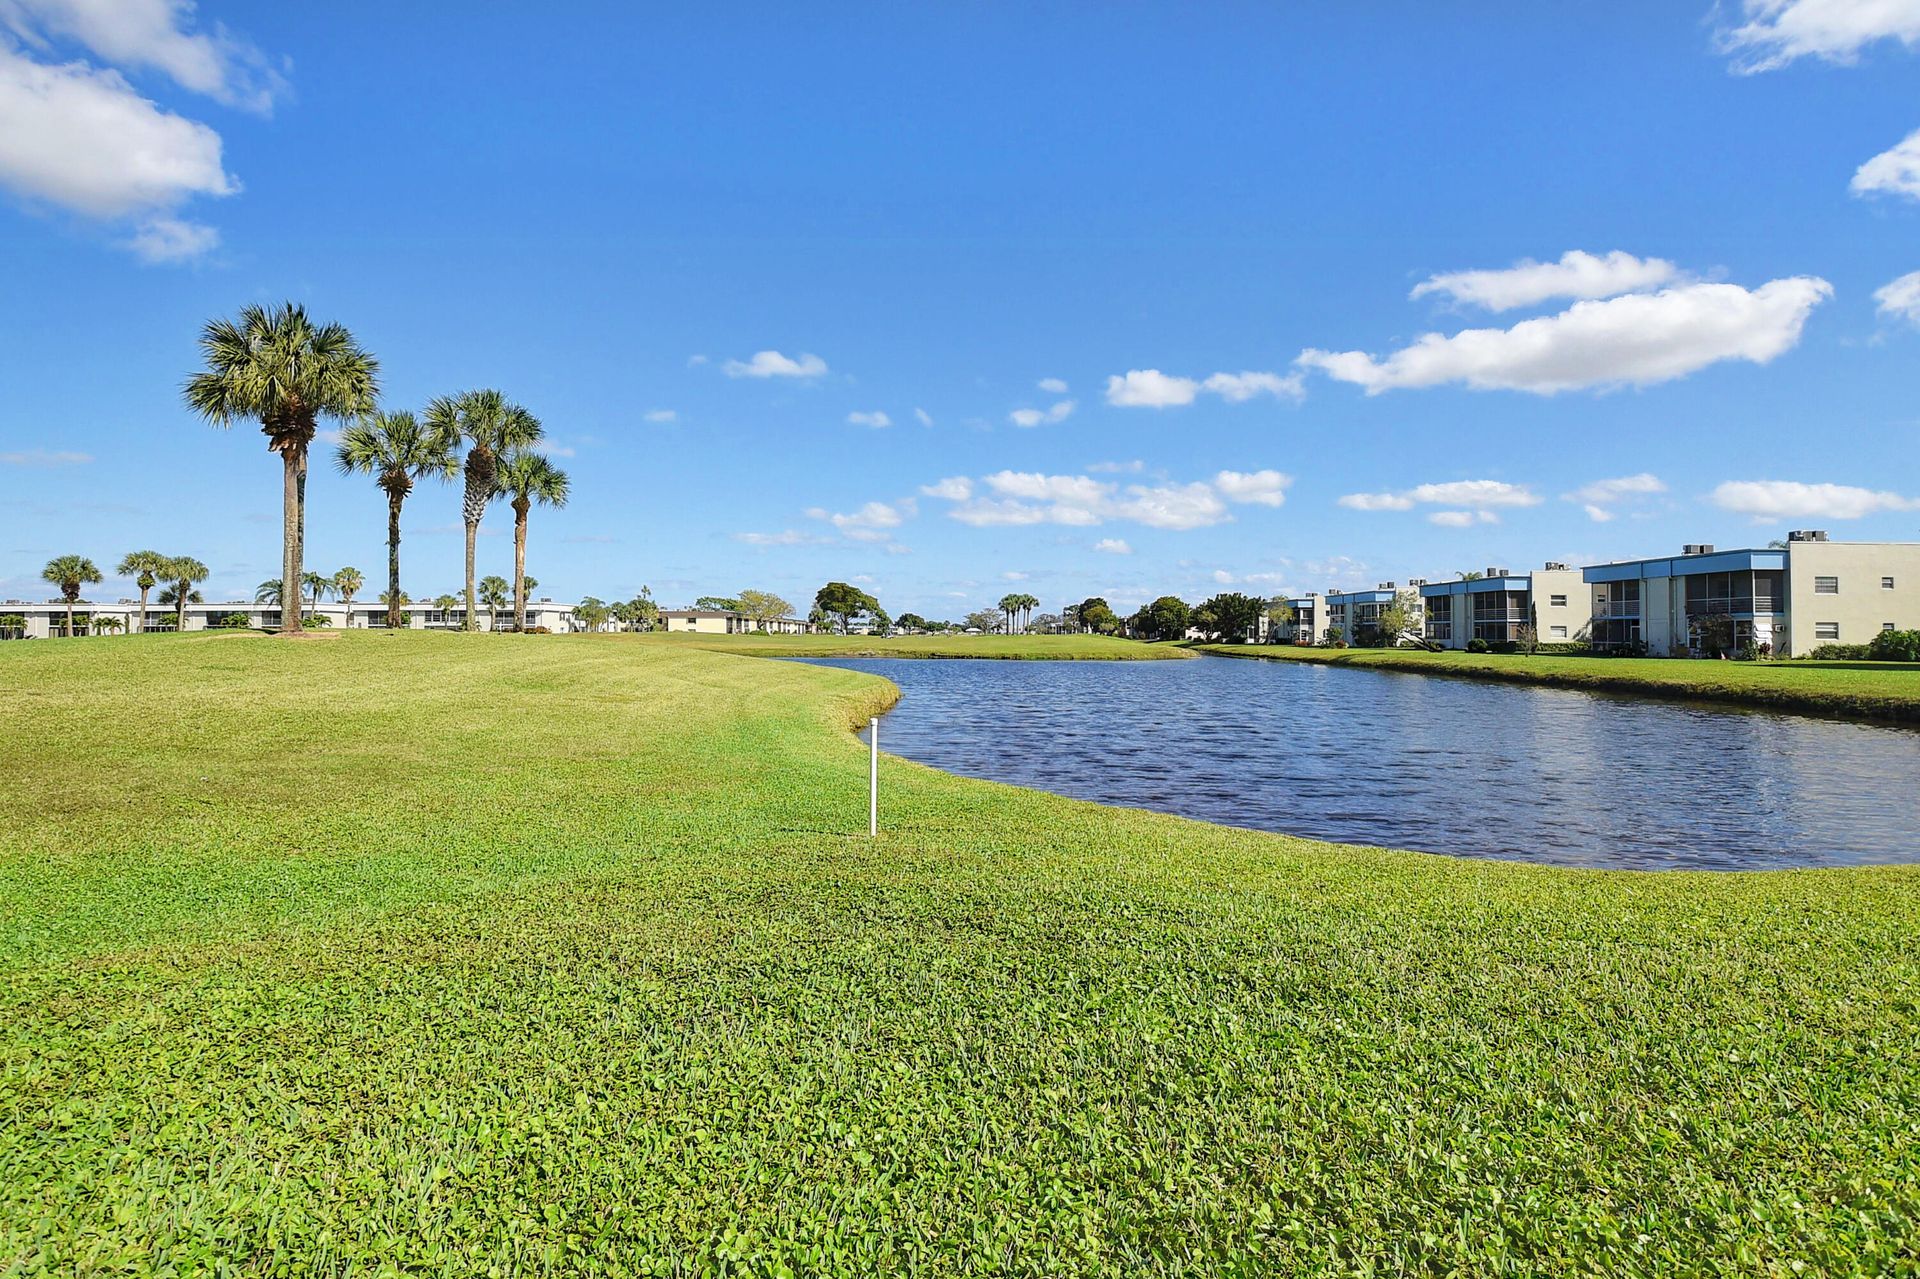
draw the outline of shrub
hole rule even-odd
[[[1816,646],[1807,656],[1812,660],[1850,660],[1854,661],[1867,660],[1871,657],[1868,645],[1832,643]]]
[[[1580,656],[1593,655],[1593,650],[1588,643],[1576,641],[1549,642],[1536,645],[1533,651],[1539,655]]]
[[[1473,637],[1467,642],[1466,651],[1470,653],[1488,653],[1490,649],[1489,643],[1480,637]]]
[[[1868,646],[1868,655],[1872,660],[1907,662],[1920,662],[1920,630],[1897,630],[1879,632]]]

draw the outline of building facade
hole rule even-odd
[[[1538,644],[1574,643],[1587,639],[1591,611],[1582,572],[1551,561],[1540,570],[1519,574],[1492,566],[1478,579],[1422,584],[1419,589],[1424,605],[1424,636],[1428,642],[1444,648],[1463,650],[1476,638],[1492,646],[1520,642],[1527,627],[1532,627]]]
[[[177,627],[175,606],[148,602],[144,629],[148,633],[218,629],[278,629],[284,620],[282,607],[247,601],[189,603],[184,610],[184,626]],[[67,606],[63,601],[0,601],[0,617],[21,617],[23,626],[0,628],[0,639],[58,638],[66,634]],[[139,601],[122,599],[110,603],[82,601],[73,604],[74,635],[131,633],[139,624]],[[389,613],[384,603],[356,601],[350,606],[338,602],[305,606],[302,616],[325,620],[308,625],[337,629],[385,629]],[[463,630],[466,616],[464,605],[447,611],[429,603],[414,603],[401,606],[406,629]],[[571,605],[544,599],[527,603],[527,627],[565,633],[578,629]],[[481,608],[479,630],[506,630],[512,626],[513,612],[510,606],[493,616]]]
[[[1920,629],[1920,543],[1834,543],[1823,530],[1792,532],[1784,546],[1721,551],[1709,545],[1688,545],[1679,556],[1588,566],[1582,573],[1591,593],[1592,643],[1603,650],[1639,649],[1654,655],[1719,655],[1714,650],[1737,653],[1751,646],[1779,656],[1804,656],[1823,643],[1867,644],[1882,630]]]
[[[672,633],[717,634],[746,634],[762,632],[772,634],[806,634],[811,632],[812,626],[805,620],[789,617],[760,621],[736,611],[708,609],[660,610],[659,618],[662,629]]]
[[[1309,592],[1302,596],[1288,598],[1285,602],[1293,611],[1293,619],[1290,623],[1273,625],[1266,636],[1267,642],[1304,645],[1315,643],[1323,634],[1325,609],[1318,592]]]
[[[1423,603],[1417,590],[1401,591],[1393,581],[1380,583],[1373,591],[1328,592],[1325,598],[1325,617],[1317,638],[1323,641],[1333,628],[1338,628],[1346,642],[1358,645],[1370,645],[1380,641],[1380,614],[1397,600],[1404,599],[1408,610],[1407,628],[1401,637],[1421,635],[1424,621]]]

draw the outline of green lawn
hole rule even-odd
[[[1747,662],[1674,659],[1435,652],[1413,649],[1343,649],[1282,645],[1200,645],[1198,651],[1231,655],[1410,671],[1431,674],[1548,684],[1654,695],[1735,702],[1789,711],[1866,716],[1920,722],[1920,666],[1877,662]]]
[[[674,646],[695,646],[721,652],[790,657],[848,657],[1144,660],[1185,658],[1192,655],[1182,647],[1094,635],[964,635],[872,637],[828,635],[703,635],[655,633],[632,638],[641,643]]]
[[[0,957],[0,1274],[103,1274],[1502,1273],[1890,1274],[1920,1255],[1920,869],[1890,868],[1741,875],[1587,873],[1330,846],[1072,802],[884,760],[885,836],[864,839],[866,751],[846,730],[893,693],[857,671],[752,660],[641,638],[347,633],[304,640],[188,635],[0,645]]]

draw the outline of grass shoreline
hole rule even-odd
[[[882,755],[883,837],[864,838],[867,751],[847,734],[899,694],[876,675],[611,636],[349,635],[311,646],[250,639],[0,646],[0,805],[15,816],[0,868],[0,1250],[21,1274],[155,1272],[970,1273],[1728,1272],[1887,1273],[1920,1248],[1920,866],[1754,873],[1593,872],[1325,845],[974,781]]]
[[[1864,719],[1920,726],[1920,667],[1901,664],[1779,662],[1775,663],[1718,662],[1677,659],[1469,653],[1398,649],[1332,649],[1300,646],[1197,644],[1192,651],[1227,657],[1302,662],[1341,667],[1538,685],[1709,702],[1820,717]]]
[[[708,635],[655,633],[632,637],[638,643],[742,655],[812,657],[1089,661],[1179,660],[1192,658],[1186,648],[1097,635],[902,636],[878,637],[823,635]]]

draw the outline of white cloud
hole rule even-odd
[[[1122,486],[1083,475],[1074,476],[1004,471],[983,478],[981,484],[992,496],[978,496],[960,502],[948,513],[952,518],[976,526],[1017,526],[1047,523],[1069,526],[1094,526],[1110,520],[1131,521],[1158,528],[1185,530],[1220,523],[1231,518],[1221,497],[1206,483]]]
[[[776,350],[757,351],[748,361],[728,360],[722,367],[728,377],[765,379],[777,377],[810,379],[824,375],[828,370],[826,363],[816,355],[802,353],[797,359],[789,357]]]
[[[1735,55],[1734,68],[1744,74],[1772,70],[1809,56],[1840,64],[1854,63],[1863,47],[1883,39],[1892,39],[1910,48],[1920,42],[1920,0],[1743,0],[1744,24],[1718,33],[1722,50]]]
[[[1498,523],[1498,516],[1490,511],[1442,510],[1430,513],[1427,517],[1428,521],[1441,527],[1468,527],[1478,523]]]
[[[1567,495],[1567,500],[1598,504],[1611,504],[1628,498],[1660,494],[1667,491],[1667,486],[1655,475],[1643,472],[1635,475],[1594,481]]]
[[[1147,407],[1162,408],[1192,404],[1200,385],[1192,379],[1166,375],[1156,369],[1130,370],[1126,375],[1109,376],[1105,396],[1109,404],[1124,407]]]
[[[1713,504],[1723,509],[1752,516],[1760,522],[1782,519],[1818,518],[1839,520],[1854,519],[1883,512],[1920,510],[1920,498],[1908,498],[1896,493],[1828,483],[1806,483],[1786,481],[1737,481],[1720,484],[1709,497]]]
[[[1304,393],[1304,381],[1299,373],[1281,375],[1269,372],[1245,371],[1238,373],[1216,372],[1203,381],[1163,373],[1156,369],[1143,369],[1108,377],[1106,401],[1113,406],[1163,408],[1190,405],[1203,390],[1218,395],[1229,402],[1240,403],[1262,394],[1269,394],[1281,399],[1299,399]]]
[[[1145,469],[1145,464],[1143,460],[1135,459],[1127,462],[1105,461],[1092,464],[1087,469],[1094,473],[1142,473]]]
[[[1346,508],[1363,511],[1402,511],[1414,509],[1415,503],[1411,497],[1390,493],[1356,493],[1344,495],[1337,499],[1337,504]]]
[[[1502,311],[1533,305],[1553,298],[1594,299],[1641,291],[1670,282],[1678,274],[1674,263],[1656,258],[1642,259],[1618,250],[1602,256],[1572,249],[1555,262],[1542,263],[1526,258],[1507,269],[1471,270],[1432,276],[1414,287],[1409,296],[1414,300],[1430,294],[1443,294],[1460,303]]]
[[[1920,200],[1920,130],[1916,130],[1892,148],[1871,158],[1859,167],[1850,183],[1850,190],[1857,195],[1890,194]]]
[[[45,66],[0,45],[0,181],[22,196],[100,219],[163,214],[197,195],[226,196],[239,188],[222,167],[222,140],[211,128],[165,111],[141,96],[116,72],[79,63]]]
[[[1463,527],[1476,523],[1499,523],[1499,517],[1494,508],[1518,508],[1538,505],[1543,499],[1524,486],[1489,479],[1424,484],[1399,492],[1347,494],[1337,499],[1337,505],[1360,511],[1408,511],[1422,504],[1467,509],[1450,509],[1431,512],[1427,517],[1430,522],[1443,527]]]
[[[181,86],[227,104],[265,113],[288,86],[258,49],[217,25],[213,34],[188,32],[195,7],[191,0],[0,0],[0,21],[31,48],[46,49],[48,36],[77,40],[106,62],[124,66],[153,68],[163,72]]]
[[[220,233],[213,227],[169,217],[155,217],[138,226],[126,245],[144,260],[153,263],[173,263],[193,260],[205,255],[220,244]]]
[[[973,488],[971,480],[964,476],[955,476],[942,479],[932,484],[921,486],[920,492],[926,496],[952,501],[964,501],[972,496]]]
[[[1064,395],[1069,389],[1068,383],[1064,380],[1056,377],[1048,377],[1040,380],[1037,384],[1037,389],[1049,394]]]
[[[934,419],[924,408],[916,407],[913,411],[916,419],[922,427],[930,428],[934,426]]]
[[[1567,390],[1624,385],[1644,386],[1682,377],[1721,360],[1738,359],[1765,364],[1797,343],[1810,310],[1833,292],[1827,281],[1809,276],[1777,279],[1751,291],[1733,284],[1693,283],[1649,293],[1578,302],[1560,314],[1525,320],[1508,329],[1474,329],[1447,336],[1432,332],[1382,360],[1364,352],[1303,351],[1297,363],[1360,386],[1370,395],[1397,388],[1423,388],[1457,382],[1473,389],[1512,389],[1547,395]]]
[[[670,409],[655,409],[646,412],[643,417],[646,422],[658,424],[674,423],[677,419],[677,411]]]
[[[87,464],[94,460],[93,456],[84,452],[35,448],[26,450],[0,452],[0,465],[28,467],[46,467]]]
[[[1204,482],[1155,486],[1129,485],[1121,498],[1109,507],[1114,518],[1133,520],[1149,527],[1177,530],[1184,530],[1217,524],[1231,519],[1225,505],[1211,487]]]
[[[1230,403],[1241,403],[1263,393],[1282,399],[1298,400],[1304,396],[1304,377],[1297,372],[1284,376],[1269,372],[1243,371],[1237,374],[1217,372],[1209,376],[1201,385],[1204,390],[1217,394]]]
[[[1001,578],[1006,581],[1024,581],[1029,579],[1029,574],[1023,571],[1008,570],[1002,573]]]
[[[1915,271],[1897,278],[1877,290],[1873,295],[1880,315],[1920,324],[1920,271]]]
[[[1131,546],[1124,539],[1112,538],[1105,538],[1095,542],[1092,548],[1096,552],[1120,555],[1129,555],[1133,553]]]
[[[762,547],[808,546],[829,544],[831,540],[820,535],[792,529],[787,529],[778,533],[744,532],[733,534],[734,540],[750,545]]]
[[[1217,473],[1213,482],[1215,488],[1229,501],[1279,507],[1284,503],[1287,489],[1293,482],[1293,478],[1276,470],[1269,469],[1248,473],[1224,470]]]
[[[1598,505],[1589,503],[1583,506],[1584,512],[1595,522],[1608,522],[1616,518],[1612,511]]]
[[[894,504],[871,500],[852,513],[834,513],[821,508],[810,509],[805,513],[811,518],[826,521],[846,537],[863,541],[880,542],[888,540],[904,520],[915,513],[915,504],[910,499]]]
[[[864,412],[855,411],[848,414],[846,419],[849,424],[863,426],[877,429],[890,427],[892,423],[890,418],[884,411]]]
[[[1031,408],[1020,408],[1009,413],[1009,419],[1014,425],[1025,428],[1035,427],[1044,424],[1056,424],[1063,421],[1073,413],[1077,403],[1072,400],[1062,400],[1044,411]]]

